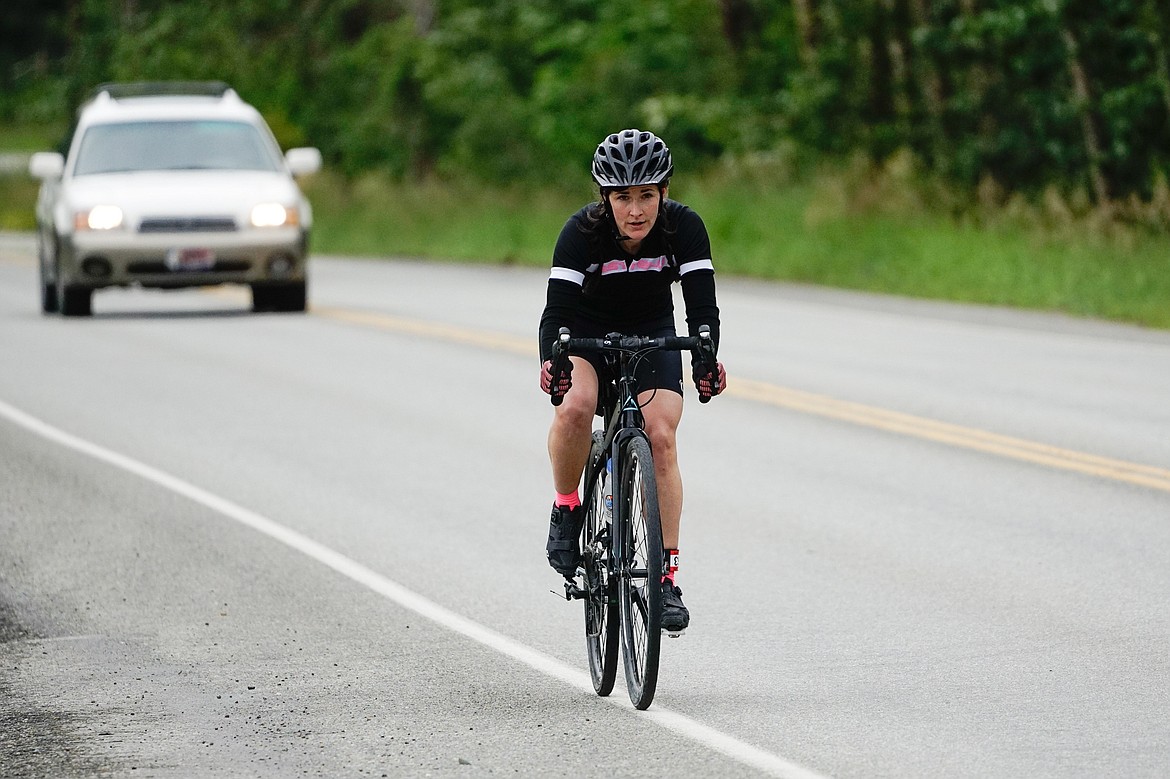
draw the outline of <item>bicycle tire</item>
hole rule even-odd
[[[649,442],[643,437],[632,437],[622,444],[620,463],[620,515],[618,522],[622,536],[623,561],[618,581],[622,652],[629,696],[636,709],[644,710],[651,705],[657,684],[661,635],[662,588],[661,583],[663,561],[661,527],[655,473]]]
[[[619,625],[616,598],[616,584],[610,570],[610,537],[612,523],[605,513],[605,496],[602,489],[605,473],[605,453],[603,447],[603,432],[595,431],[585,475],[586,493],[586,514],[582,532],[582,542],[584,581],[585,637],[590,674],[595,692],[600,696],[608,696],[612,691],[616,678],[619,641]]]

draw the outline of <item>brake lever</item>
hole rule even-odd
[[[709,325],[704,324],[699,327],[698,337],[700,342],[698,348],[699,356],[707,370],[712,390],[711,395],[705,395],[700,394],[699,399],[701,403],[708,403],[714,395],[719,394],[720,390],[718,375],[718,364],[715,353]]]
[[[570,338],[570,329],[562,326],[559,331],[556,353],[550,367],[551,376],[550,399],[553,406],[561,405],[565,393],[557,391],[561,378],[565,372],[569,360],[568,351],[568,345]]]

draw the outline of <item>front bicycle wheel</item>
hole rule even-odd
[[[628,693],[636,709],[644,710],[650,706],[656,689],[661,634],[662,590],[661,584],[663,560],[659,508],[654,467],[649,444],[644,438],[633,437],[622,446],[620,482],[620,516],[622,561],[619,588],[622,646]]]
[[[606,472],[602,431],[595,431],[590,455],[585,472],[586,496],[586,514],[582,532],[582,566],[584,573],[586,646],[592,683],[598,696],[609,696],[615,683],[618,651],[618,622],[615,584],[610,572],[611,511],[607,510],[606,497],[603,488]]]

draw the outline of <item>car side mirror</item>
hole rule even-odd
[[[57,152],[36,152],[29,159],[29,172],[33,177],[44,180],[61,178],[64,170],[64,156]]]
[[[286,163],[291,173],[295,176],[312,174],[320,170],[322,163],[322,157],[319,149],[311,147],[290,148],[285,155]]]

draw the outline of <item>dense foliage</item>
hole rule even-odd
[[[628,125],[654,129],[669,141],[680,165],[860,154],[877,161],[908,150],[922,167],[959,187],[995,193],[1058,191],[1096,205],[1164,197],[1170,150],[1170,17],[1162,0],[646,0],[634,4],[575,0],[206,0],[194,4],[153,0],[14,0],[0,7],[0,121],[61,123],[89,88],[102,81],[174,78],[224,78],[266,113],[284,144],[313,142],[338,169],[354,174],[372,167],[403,177],[434,173],[492,181],[580,179],[593,144],[605,133]]]

